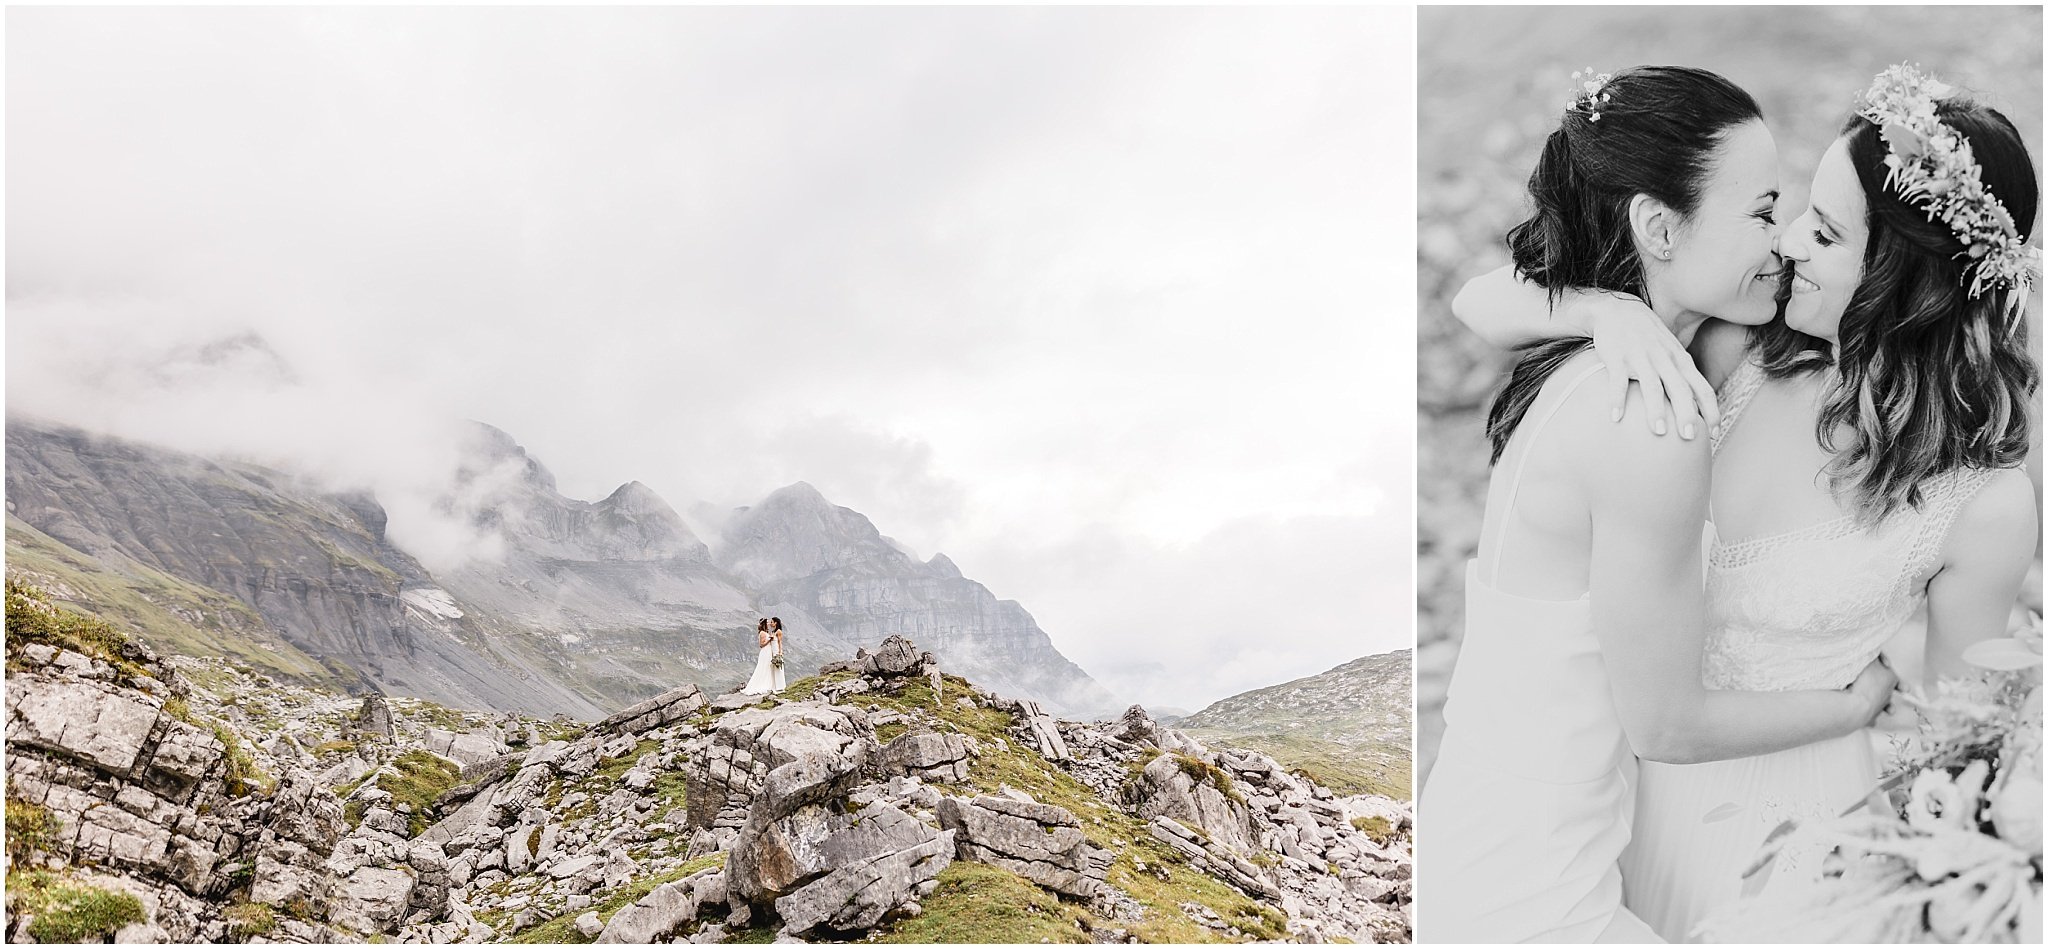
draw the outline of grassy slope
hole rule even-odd
[[[8,571],[43,586],[62,586],[76,598],[67,602],[120,626],[163,653],[223,657],[267,673],[343,691],[359,680],[351,670],[313,658],[271,631],[260,617],[234,597],[134,563],[123,573],[46,535],[11,515],[7,520],[6,555]],[[187,616],[220,617],[220,622],[194,621]]]
[[[1268,755],[1290,769],[1303,772],[1319,783],[1343,794],[1375,794],[1399,800],[1410,800],[1412,792],[1412,770],[1408,756],[1367,756],[1348,746],[1292,735],[1275,734],[1243,735],[1209,729],[1193,729],[1190,733],[1209,745],[1257,751]]]

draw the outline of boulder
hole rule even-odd
[[[722,871],[707,869],[685,878],[658,886],[635,903],[618,911],[597,935],[595,942],[643,944],[665,941],[694,919],[703,907],[725,902]]]
[[[1126,792],[1140,819],[1168,816],[1183,824],[1200,828],[1216,843],[1240,852],[1251,852],[1253,837],[1248,809],[1244,802],[1222,786],[1219,773],[1203,768],[1201,760],[1182,753],[1166,753],[1156,758],[1145,767]]]
[[[330,905],[328,922],[366,934],[390,932],[409,905],[415,883],[414,877],[403,870],[365,866],[356,870],[337,886]]]
[[[611,734],[643,732],[662,727],[690,716],[707,707],[707,702],[700,688],[695,684],[687,684],[630,706],[607,718],[594,727],[592,731]]]
[[[1015,714],[1022,719],[1024,727],[1028,729],[1041,756],[1053,761],[1071,760],[1071,755],[1058,729],[1057,721],[1036,702],[1028,699],[1020,699],[1015,702]]]
[[[947,796],[939,802],[938,815],[941,826],[954,833],[959,858],[1004,868],[1059,892],[1088,899],[1101,892],[1113,854],[1090,843],[1072,812],[1056,806],[982,794],[971,801]]]
[[[846,931],[869,929],[898,907],[915,906],[915,896],[923,884],[934,879],[952,860],[955,847],[953,831],[931,832],[929,828],[904,814],[904,819],[930,836],[907,847],[841,863],[829,873],[774,902],[789,933],[800,934],[820,929]]]
[[[161,703],[129,690],[121,690],[92,681],[50,678],[35,674],[9,674],[6,691],[6,741],[9,747],[25,746],[80,760],[112,774],[131,775],[141,760],[141,753],[157,722]]]
[[[372,737],[380,737],[387,741],[396,738],[393,716],[385,697],[380,694],[373,693],[365,696],[354,718],[354,723],[358,730]]]
[[[946,782],[966,781],[970,759],[965,739],[961,735],[949,733],[916,732],[903,734],[883,748],[880,755],[881,764],[890,773]]]
[[[860,671],[865,675],[878,676],[890,678],[918,673],[922,671],[924,657],[909,640],[899,635],[890,635],[880,644],[875,652],[861,659]]]
[[[504,753],[505,749],[494,729],[460,733],[430,727],[426,732],[425,750],[457,763],[465,768],[491,761]]]

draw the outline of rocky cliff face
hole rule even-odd
[[[1409,797],[1409,774],[1412,757],[1412,651],[1402,650],[1353,660],[1319,674],[1225,698],[1177,722],[1178,726],[1214,741],[1253,746],[1334,779],[1349,771],[1360,784],[1397,797]]]
[[[776,491],[760,504],[739,512],[726,526],[716,562],[759,592],[761,601],[800,611],[836,639],[857,647],[874,647],[891,634],[909,635],[926,644],[949,667],[1000,690],[1034,697],[1065,714],[1088,718],[1114,714],[1116,699],[1054,648],[1050,639],[1018,602],[997,599],[985,586],[965,577],[943,553],[921,562],[890,542],[863,514],[831,504],[814,487],[801,482]]]
[[[476,425],[439,509],[477,535],[472,557],[429,568],[385,537],[385,512],[371,496],[327,494],[255,465],[225,463],[10,418],[8,432],[9,562],[75,603],[129,620],[161,648],[193,654],[231,655],[278,674],[343,687],[422,697],[450,705],[590,716],[646,698],[682,680],[714,688],[744,680],[754,662],[754,618],[778,614],[786,622],[789,660],[812,667],[897,633],[920,636],[955,667],[1074,715],[1111,712],[1113,699],[1057,651],[1018,603],[998,600],[943,558],[912,560],[857,512],[832,505],[805,484],[785,488],[732,520],[717,557],[662,498],[635,481],[594,503],[563,497],[547,468],[499,429]]]
[[[342,681],[359,678],[377,688],[462,705],[592,713],[599,707],[513,654],[496,654],[475,623],[459,615],[436,617],[402,594],[436,589],[435,580],[413,558],[386,541],[384,511],[368,496],[327,494],[306,488],[280,473],[248,465],[221,464],[136,444],[11,420],[7,427],[7,498],[10,560],[17,551],[16,520],[49,542],[33,572],[56,589],[92,585],[73,575],[81,570],[134,578],[177,578],[245,608],[215,612],[255,618],[251,625],[226,617],[215,632],[219,637],[244,637],[255,624]]]
[[[215,659],[159,660],[101,627],[17,628],[17,621],[60,616],[37,596],[10,594],[8,716],[9,940],[412,942],[1028,941],[1406,940],[1411,867],[1407,805],[1379,798],[1338,796],[1257,753],[1213,750],[1133,708],[1115,723],[1066,722],[940,671],[933,656],[898,637],[795,683],[783,696],[706,695],[694,685],[672,689],[593,724],[460,712],[405,699],[360,701],[271,680]],[[118,911],[84,912],[62,890]]]

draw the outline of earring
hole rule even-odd
[[[1668,248],[1661,251],[1659,255],[1660,259],[1667,260],[1671,259],[1671,252]]]

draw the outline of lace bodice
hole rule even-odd
[[[1931,478],[1922,485],[1923,504],[1901,509],[1872,527],[1848,515],[1797,530],[1725,544],[1715,540],[1707,562],[1708,627],[1703,679],[1708,688],[1768,691],[1847,686],[1925,600],[1925,588],[1958,511],[1995,472],[1988,469],[1959,469]],[[1758,365],[1746,361],[1724,384],[1721,421],[1711,436],[1715,454],[1765,379]]]

